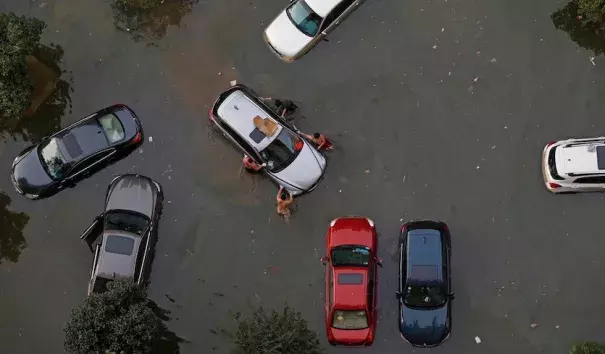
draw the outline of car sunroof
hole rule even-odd
[[[255,143],[259,144],[259,143],[267,136],[257,128],[255,128],[249,135],[250,137]]]
[[[605,170],[605,146],[597,146],[596,151],[597,155],[598,169],[601,170]]]
[[[74,159],[81,155],[83,152],[81,148],[73,134],[66,134],[62,139],[65,146],[72,159]]]
[[[362,284],[363,280],[363,275],[360,273],[344,273],[338,275],[338,284],[345,285],[358,285]]]

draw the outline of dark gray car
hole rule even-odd
[[[140,175],[127,174],[118,176],[111,181],[106,194],[105,211],[97,217],[82,235],[81,239],[86,240],[94,251],[94,257],[88,292],[89,296],[92,292],[103,292],[106,288],[107,283],[117,278],[131,278],[137,283],[144,283],[148,276],[151,268],[153,248],[157,239],[157,228],[162,208],[163,194],[161,185],[150,178]]]

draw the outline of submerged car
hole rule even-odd
[[[160,184],[148,177],[138,175],[128,174],[115,177],[111,182],[107,191],[105,205],[105,211],[94,220],[80,238],[95,245],[93,263],[88,290],[88,294],[105,291],[109,282],[119,278],[132,278],[134,282],[141,284],[145,282],[149,274],[152,261],[153,249],[157,240],[157,230],[163,202],[163,192]],[[101,230],[99,242],[99,231]]]
[[[282,186],[294,195],[297,195],[311,191],[319,184],[326,167],[326,160],[295,128],[267,106],[253,91],[242,85],[235,85],[220,95],[209,112],[209,118],[220,131],[244,154],[251,158],[274,183]]]
[[[454,295],[451,291],[451,269],[450,258],[451,250],[449,229],[445,223],[434,221],[416,221],[407,223],[402,226],[400,237],[400,251],[399,290],[396,294],[399,304],[399,326],[402,337],[414,346],[421,347],[433,347],[439,345],[449,338],[451,331],[451,305]]]
[[[133,111],[125,105],[113,105],[90,115],[33,145],[22,151],[15,159],[12,166],[11,178],[16,191],[30,199],[41,199],[52,195],[66,187],[74,187],[76,182],[84,178],[114,162],[125,157],[143,143],[143,133],[141,123]]]
[[[344,217],[333,220],[330,225],[327,236],[326,256],[321,259],[326,268],[325,283],[326,290],[325,311],[326,330],[329,343],[333,345],[348,346],[368,346],[373,343],[377,320],[377,267],[382,265],[377,255],[377,236],[373,221],[363,217]]]
[[[308,52],[331,32],[364,1],[362,0],[293,0],[290,5],[279,14],[269,25],[264,33],[264,40],[271,50],[284,61],[290,62],[298,59]]]
[[[543,151],[542,158],[542,171],[545,185],[548,190],[554,193],[565,193],[584,192],[605,191],[605,137],[598,137],[596,138],[570,139],[559,141],[554,141],[547,144]]]

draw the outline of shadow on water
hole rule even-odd
[[[156,343],[152,353],[156,354],[175,353],[180,353],[180,343],[189,343],[189,341],[179,337],[173,332],[169,330],[165,325]],[[170,311],[164,309],[159,307],[155,302],[149,300],[148,305],[155,314],[165,322],[170,321]]]
[[[5,260],[12,262],[17,262],[21,252],[27,245],[23,233],[25,227],[29,220],[29,216],[24,213],[18,213],[10,211],[8,208],[11,202],[11,198],[4,193],[0,191],[0,265]]]
[[[145,9],[138,7],[124,5],[123,1],[114,0],[112,7],[116,28],[120,31],[129,33],[134,41],[147,41],[149,42],[160,39],[166,35],[169,26],[179,26],[184,16],[191,12],[192,8],[199,0],[165,0],[160,4],[149,9]]]
[[[32,105],[13,126],[2,127],[2,130],[7,132],[15,139],[19,137],[25,140],[35,142],[61,129],[61,120],[68,108],[71,113],[71,100],[70,95],[72,91],[70,73],[62,70],[60,66],[64,55],[63,47],[53,44],[49,46],[41,45],[35,51],[33,56],[28,59],[28,65],[31,76],[35,83],[34,91],[32,95]],[[65,73],[69,77],[68,80],[62,79]]]
[[[555,28],[567,32],[571,39],[581,47],[593,51],[595,55],[599,55],[605,53],[605,29],[602,25],[598,25],[583,19],[578,13],[578,5],[576,1],[571,1],[564,7],[553,13],[551,16]]]

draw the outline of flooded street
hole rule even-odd
[[[0,284],[0,353],[63,353],[63,326],[71,309],[85,300],[93,255],[78,237],[101,211],[108,182],[117,174],[140,172],[160,182],[165,187],[165,202],[149,290],[151,299],[165,312],[175,337],[162,352],[203,353],[228,353],[235,312],[249,313],[258,306],[281,306],[285,301],[305,315],[329,352],[412,353],[412,347],[399,338],[397,304],[398,231],[402,221],[425,218],[446,220],[452,231],[454,305],[452,338],[432,353],[534,353],[565,354],[574,340],[605,340],[602,316],[605,303],[588,295],[605,293],[602,223],[603,194],[553,195],[544,188],[540,168],[541,152],[547,141],[605,135],[605,45],[589,33],[576,29],[572,9],[563,10],[568,2],[556,0],[458,0],[416,1],[369,0],[303,59],[290,65],[280,62],[264,45],[261,31],[288,2],[273,0],[255,2],[200,0],[177,5],[170,1],[153,15],[123,13],[106,1],[49,0],[26,1],[0,0],[0,10],[42,18],[47,24],[38,58],[57,74],[54,93],[36,111],[13,126],[0,126]],[[232,79],[248,85],[262,95],[302,101],[301,116],[294,123],[304,132],[323,131],[337,146],[329,155],[327,173],[317,190],[296,200],[298,209],[288,225],[275,215],[275,187],[263,176],[250,176],[241,168],[241,155],[210,127],[207,110]],[[49,199],[31,202],[15,192],[9,177],[12,161],[23,148],[103,107],[118,103],[130,105],[142,121],[146,140],[139,151]],[[325,232],[331,219],[345,215],[364,215],[374,219],[380,236],[379,309],[381,317],[373,347],[361,350],[332,348],[327,345],[323,312]]]

